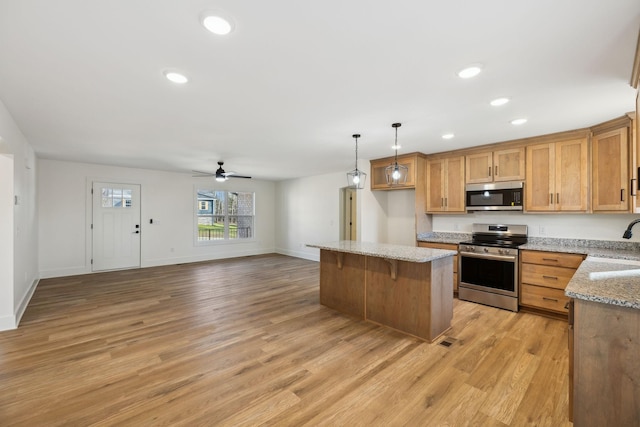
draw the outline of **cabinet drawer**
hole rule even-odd
[[[561,267],[573,268],[577,269],[585,257],[580,254],[571,254],[552,252],[543,252],[539,251],[523,250],[520,254],[522,263],[526,263],[546,265],[551,265]]]
[[[562,290],[530,285],[522,283],[520,302],[521,304],[562,313],[568,313],[568,310],[564,307],[569,300],[569,297],[565,296],[564,291]]]
[[[545,286],[557,289],[564,290],[567,284],[573,276],[575,272],[575,269],[532,264],[525,264],[523,263],[521,267],[522,269],[522,284],[532,284],[541,286]]]

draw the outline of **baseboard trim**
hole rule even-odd
[[[27,308],[29,303],[35,292],[39,283],[40,279],[35,279],[32,283],[20,302],[20,303],[16,309],[14,317],[15,317],[15,326],[18,327],[22,317]]]
[[[277,248],[276,253],[289,256],[320,262],[319,251],[316,254],[307,252],[291,250],[287,249]]]

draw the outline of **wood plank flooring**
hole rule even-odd
[[[42,280],[17,330],[0,332],[0,426],[109,426],[113,425],[230,426],[568,426],[568,358],[566,322],[455,300],[453,327],[447,336],[452,345],[429,344],[318,305],[319,263],[278,255],[266,255],[208,262]]]

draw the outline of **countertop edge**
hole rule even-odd
[[[586,259],[581,264],[565,288],[565,295],[571,298],[629,308],[634,309],[640,309],[640,276],[635,271],[639,266],[622,263],[600,261],[592,259]],[[629,270],[634,270],[633,275],[617,274]],[[607,273],[612,273],[608,278]],[[602,275],[598,279],[596,275]]]
[[[339,241],[338,242],[318,243],[305,244],[306,246],[319,249],[368,256],[418,263],[425,263],[448,257],[452,257],[458,253],[451,250],[423,248],[408,246],[365,242]]]

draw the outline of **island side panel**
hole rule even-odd
[[[366,256],[327,250],[320,250],[320,303],[333,309],[362,318],[365,318],[365,278]]]
[[[447,257],[431,261],[431,307],[431,340],[433,340],[447,331],[451,326],[453,315],[453,291],[454,287],[453,282],[453,257]]]
[[[373,257],[368,257],[367,262],[366,315],[367,320],[391,327],[400,331],[405,332],[428,341],[432,340],[430,315],[431,297],[431,263],[418,263],[389,260]],[[396,263],[396,279],[392,278],[391,271],[394,263]]]

